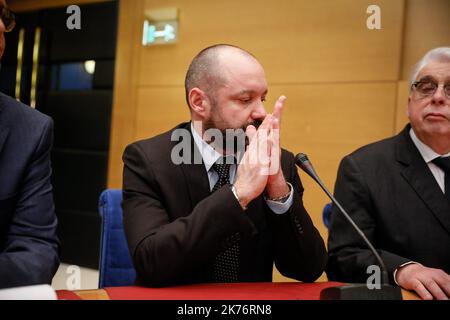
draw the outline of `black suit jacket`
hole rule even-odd
[[[440,268],[450,274],[450,206],[435,179],[409,135],[410,124],[401,133],[394,137],[363,147],[343,159],[340,166],[335,187],[335,196],[341,203],[369,239],[385,261],[391,281],[393,283],[393,272],[400,265],[409,261],[415,261],[429,267]],[[328,245],[329,257],[327,272],[329,279],[347,282],[366,282],[368,275],[366,271],[367,266],[378,263],[355,232],[341,214],[333,207],[331,216]]]
[[[326,252],[322,238],[314,226],[302,203],[303,189],[295,168],[293,155],[284,150],[282,156],[282,168],[287,180],[291,182],[295,188],[293,205],[287,213],[278,216],[270,210],[261,196],[250,203],[247,212],[242,210],[228,185],[211,194],[207,173],[203,164],[187,164],[175,165],[171,160],[171,152],[178,141],[171,141],[171,135],[174,129],[185,129],[193,151],[190,158],[202,159],[193,141],[189,123],[184,123],[170,131],[150,139],[137,142],[128,146],[124,152],[123,201],[124,226],[130,250],[138,276],[138,283],[151,286],[163,286],[187,283],[211,282],[212,263],[217,254],[229,245],[235,235],[240,233],[239,281],[271,281],[274,260],[280,272],[286,276],[304,281],[313,281],[323,273],[326,262]]]
[[[51,173],[50,158],[50,153],[53,137],[53,124],[51,119],[28,106],[24,105],[5,95],[0,93],[0,287],[8,287],[50,283],[59,265],[58,250],[58,242],[56,234],[57,219],[55,215],[50,177]]]

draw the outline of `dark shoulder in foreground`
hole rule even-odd
[[[374,142],[359,148],[348,155],[348,157],[351,157],[359,162],[369,161],[372,162],[376,161],[378,159],[384,159],[387,157],[394,156],[396,148],[396,144],[403,139],[405,139],[405,135],[410,134],[404,130],[397,135]]]

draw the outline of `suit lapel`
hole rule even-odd
[[[3,107],[0,103],[0,154],[1,152],[4,144],[9,133],[9,128],[6,124],[6,122],[4,118],[5,116],[5,115],[1,113],[4,112]]]
[[[0,154],[3,148],[4,142],[5,142],[7,137],[9,133],[9,128],[4,128],[0,127]]]
[[[185,178],[187,188],[189,193],[191,204],[191,210],[201,201],[211,194],[208,176],[200,153],[193,139],[191,130],[190,123],[186,123],[188,124],[183,128],[189,131],[191,151],[191,164],[182,163],[181,168]]]
[[[410,126],[407,127],[398,137],[396,157],[398,161],[404,165],[404,168],[401,173],[403,176],[434,215],[450,234],[450,206],[429,168],[425,162],[409,136],[409,132]]]

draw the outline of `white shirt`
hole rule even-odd
[[[443,193],[445,193],[445,174],[443,170],[438,166],[431,161],[441,156],[444,157],[450,156],[450,152],[444,155],[441,155],[437,153],[428,146],[421,141],[416,135],[412,127],[409,132],[411,138],[413,142],[419,151],[425,162],[426,162],[432,173]]]
[[[202,157],[208,177],[211,191],[218,180],[219,177],[216,171],[211,169],[214,163],[223,155],[218,152],[201,138],[200,134],[196,131],[194,127],[191,121],[191,131],[196,145]],[[290,194],[288,198],[285,202],[273,201],[266,199],[265,200],[267,204],[272,211],[277,214],[282,214],[288,211],[291,206],[293,202],[293,189],[292,185],[288,182],[290,189]],[[230,182],[232,185],[235,181],[237,168],[237,164],[230,164]]]

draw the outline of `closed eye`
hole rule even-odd
[[[246,104],[251,102],[253,100],[250,98],[242,98],[239,100],[243,103],[247,103]]]

